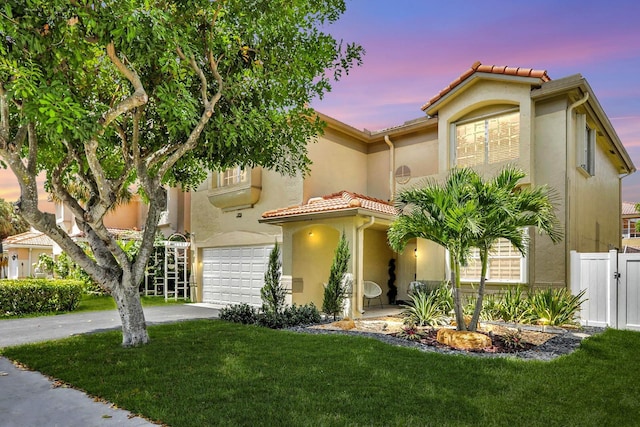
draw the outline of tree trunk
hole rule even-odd
[[[469,326],[469,331],[475,332],[476,330],[483,304],[483,300],[485,292],[486,273],[487,269],[488,259],[488,251],[480,251],[481,264],[481,275],[478,293],[478,297],[476,303],[474,313]]]
[[[467,329],[462,308],[461,298],[460,293],[459,262],[452,260],[451,265],[451,285],[453,290],[454,304],[454,308],[456,319],[456,329],[460,331],[466,331]]]
[[[123,338],[122,343],[122,347],[132,347],[145,344],[149,342],[149,338],[146,327],[146,323],[137,286],[133,286],[121,282],[112,288],[112,294],[116,302],[122,325],[122,334]]]

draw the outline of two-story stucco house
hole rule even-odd
[[[258,305],[268,254],[275,241],[282,242],[283,281],[291,288],[291,301],[298,304],[312,302],[321,307],[323,290],[340,234],[345,232],[352,255],[350,269],[354,276],[352,315],[357,317],[363,312],[363,280],[374,280],[387,292],[391,258],[399,299],[405,299],[411,280],[441,281],[447,277],[447,253],[439,245],[419,239],[411,243],[403,253],[394,253],[387,244],[386,233],[397,212],[392,205],[395,192],[404,186],[418,185],[425,178],[442,179],[452,167],[471,166],[489,177],[506,164],[518,164],[527,174],[521,185],[549,185],[557,191],[558,215],[565,229],[565,240],[556,246],[546,237],[529,230],[531,247],[525,259],[506,243],[498,245],[489,266],[488,284],[495,287],[521,283],[558,287],[567,286],[569,251],[604,251],[620,246],[621,178],[636,169],[587,81],[580,74],[553,80],[542,70],[475,64],[422,107],[427,116],[378,132],[359,130],[326,116],[320,116],[328,124],[325,134],[308,147],[313,166],[309,177],[283,177],[266,169],[232,170],[213,174],[192,195],[192,229],[199,300],[223,305],[243,302]],[[469,282],[479,281],[472,263],[462,278]]]

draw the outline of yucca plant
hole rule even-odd
[[[441,310],[443,314],[448,315],[453,309],[454,305],[454,301],[453,292],[451,287],[449,283],[445,281],[441,283],[438,287],[431,291],[431,294],[436,298],[436,303]]]
[[[405,322],[409,324],[414,324],[420,326],[436,326],[446,323],[446,316],[438,302],[437,295],[436,293],[418,292],[410,296],[410,301],[408,305],[405,305],[402,313],[405,317]]]
[[[556,289],[548,289],[535,292],[529,298],[529,302],[532,314],[535,322],[543,325],[560,326],[566,324],[574,324],[576,315],[585,299],[584,298],[585,290],[581,291],[578,295],[572,295],[566,288]]]

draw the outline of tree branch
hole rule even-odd
[[[202,103],[206,106],[208,99],[208,95],[207,80],[202,70],[197,64],[193,55],[192,55],[187,59],[180,47],[177,47],[176,50],[180,58],[184,61],[188,61],[191,67],[199,78],[201,83],[201,99]]]
[[[148,102],[148,97],[139,77],[135,71],[128,68],[117,56],[113,42],[106,45],[107,55],[115,66],[130,82],[134,88],[134,93],[123,101],[119,103],[104,114],[101,119],[101,124],[106,127],[116,118],[125,113],[135,108]]]

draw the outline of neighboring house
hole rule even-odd
[[[622,202],[622,241],[621,252],[627,253],[628,252],[640,252],[640,231],[637,227],[640,222],[640,212],[636,209],[637,203]]]
[[[0,278],[6,278],[13,279],[34,276],[35,273],[33,265],[37,263],[40,255],[45,254],[52,256],[54,244],[53,240],[44,234],[33,229],[30,231],[7,237],[2,241],[2,245],[4,257],[7,261],[7,266],[3,266],[0,270]]]
[[[635,167],[586,80],[579,74],[552,81],[544,70],[488,66],[476,63],[421,108],[428,116],[377,132],[357,129],[321,114],[328,125],[325,134],[309,145],[309,158],[314,162],[308,177],[284,177],[263,169],[242,170],[238,168],[212,175],[192,195],[192,230],[195,235],[196,279],[200,301],[222,304],[245,302],[259,306],[263,275],[269,252],[275,241],[282,242],[283,281],[291,288],[291,301],[298,304],[312,302],[321,307],[324,286],[341,232],[346,234],[352,256],[349,271],[354,274],[353,316],[359,316],[363,309],[363,280],[374,280],[388,292],[389,260],[394,259],[398,299],[406,299],[411,280],[440,281],[448,278],[446,250],[422,238],[410,243],[402,254],[394,253],[387,245],[386,231],[395,217],[393,198],[398,189],[423,183],[424,179],[442,180],[452,167],[471,166],[489,178],[506,164],[516,164],[528,174],[521,186],[549,184],[557,193],[558,216],[565,230],[565,239],[558,245],[530,230],[531,248],[525,259],[506,242],[498,245],[489,264],[488,285],[494,287],[523,283],[541,287],[565,287],[569,279],[569,251],[602,252],[621,245],[619,219],[621,215],[621,177],[634,172]],[[462,278],[467,282],[478,282],[479,271],[472,262]]]
[[[3,253],[8,265],[0,268],[0,278],[17,278],[34,276],[33,264],[37,263],[40,252],[55,257],[61,252],[58,245],[46,235],[34,230],[29,232],[9,237],[2,242]],[[139,230],[143,229],[146,218],[147,208],[138,195],[134,195],[127,203],[119,206],[105,216],[104,223],[112,234],[116,235],[119,240],[140,239]],[[167,192],[167,209],[162,215],[158,227],[166,238],[175,233],[188,233],[190,220],[190,194],[175,188],[169,188]],[[59,203],[54,207],[58,226],[66,231],[73,239],[80,240],[84,238],[82,233],[78,228],[69,209]]]

